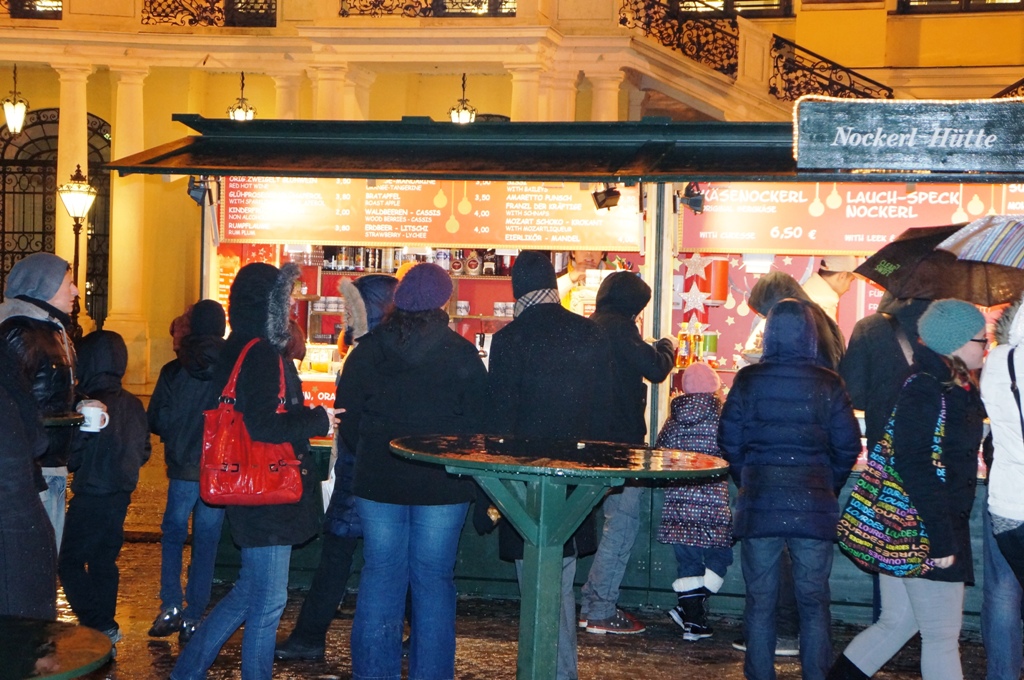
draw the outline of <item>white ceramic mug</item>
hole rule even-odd
[[[81,412],[84,417],[84,421],[80,429],[86,432],[98,432],[104,428],[109,424],[109,415],[102,408],[90,406],[86,406],[82,408]]]
[[[458,300],[456,304],[456,311],[457,315],[462,316],[466,316],[470,314],[470,305],[469,301],[465,300]]]

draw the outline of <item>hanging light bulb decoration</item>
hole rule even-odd
[[[452,123],[463,124],[471,123],[475,121],[477,112],[476,108],[470,105],[466,96],[466,74],[462,73],[462,96],[458,101],[456,105],[449,109],[448,113]]]
[[[13,70],[13,88],[10,93],[11,96],[2,101],[7,127],[12,136],[18,135],[22,130],[28,108],[28,102],[19,95],[17,84],[17,67],[15,63]]]
[[[230,119],[237,121],[245,121],[252,120],[256,113],[256,109],[250,105],[244,95],[245,81],[244,71],[240,73],[240,95],[233,105],[226,109]]]

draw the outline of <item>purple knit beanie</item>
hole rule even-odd
[[[453,286],[450,276],[438,265],[431,263],[420,263],[411,268],[401,280],[395,290],[394,301],[395,307],[404,311],[415,312],[441,308],[451,297]]]

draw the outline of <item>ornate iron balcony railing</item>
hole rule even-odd
[[[276,27],[277,0],[145,0],[143,4],[141,23],[146,25],[157,24],[168,24],[185,26],[248,27]]]
[[[410,17],[515,17],[517,7],[517,0],[341,0],[339,16],[346,17],[355,15],[378,17],[388,15],[400,15]]]
[[[689,58],[735,79],[738,66],[739,33],[736,15],[697,0],[688,0],[667,3],[656,0],[624,0],[619,13],[620,25],[629,28],[638,28],[647,36],[654,37],[663,45],[680,52]]]
[[[1024,77],[995,94],[992,98],[1017,98],[1024,97]]]
[[[894,98],[893,89],[799,46],[792,42],[775,35],[772,44],[773,73],[769,80],[769,93],[781,100],[792,101],[806,94],[818,94],[843,98]]]

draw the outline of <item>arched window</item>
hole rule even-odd
[[[0,126],[0,292],[6,285],[6,277],[14,263],[29,254],[40,251],[55,252],[55,212],[59,202],[55,189],[70,178],[56,176],[59,109],[51,108],[29,111],[21,134],[12,137],[5,125]],[[107,314],[108,295],[109,229],[110,182],[108,170],[103,167],[110,159],[110,124],[90,113],[87,117],[89,181],[99,192],[85,226],[86,286],[84,293],[84,308],[100,327]]]

